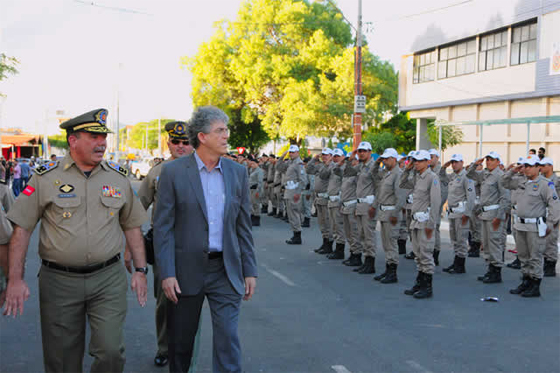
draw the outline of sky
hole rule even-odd
[[[234,20],[242,0],[0,0],[0,52],[16,57],[20,62],[19,73],[0,83],[0,91],[7,96],[0,99],[0,127],[20,128],[26,131],[51,134],[58,133],[56,117],[62,112],[68,118],[96,108],[109,108],[109,123],[116,123],[116,109],[118,100],[120,126],[159,118],[188,119],[192,111],[190,73],[179,65],[182,56],[194,56],[200,43],[207,41],[213,33],[213,23],[223,18]],[[452,4],[460,4],[462,0],[363,0],[363,18],[365,34],[371,50],[383,59],[391,62],[398,71],[401,55],[408,53],[414,36],[415,22],[422,22],[423,12],[437,13],[437,9]],[[344,15],[353,25],[357,25],[358,0],[337,0],[337,4]]]

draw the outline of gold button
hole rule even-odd
[[[110,212],[110,216],[114,216],[114,213],[112,212]]]

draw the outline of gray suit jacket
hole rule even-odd
[[[158,202],[153,220],[155,252],[161,280],[176,276],[183,295],[194,295],[199,293],[203,286],[205,269],[208,262],[209,243],[207,210],[199,172],[194,154],[174,160],[164,165],[159,179],[158,194]],[[244,277],[257,277],[257,270],[251,228],[249,191],[247,171],[244,167],[228,159],[222,158],[221,162],[224,181],[225,199],[223,234],[223,261],[229,281],[239,294],[244,294]]]

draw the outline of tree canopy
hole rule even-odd
[[[16,66],[20,63],[15,57],[10,57],[3,53],[0,53],[0,81],[4,80],[10,75],[14,75],[18,73]],[[4,95],[0,91],[0,97]]]
[[[239,131],[247,125],[254,126],[258,123],[271,138],[283,136],[298,144],[308,135],[350,137],[354,98],[354,53],[353,38],[350,27],[331,1],[283,0],[247,0],[241,6],[235,21],[224,20],[215,24],[215,34],[200,46],[195,56],[182,58],[192,73],[192,96],[194,106],[215,105],[226,111],[232,118],[232,123]],[[391,64],[382,61],[365,47],[363,51],[363,92],[368,98],[364,120],[369,122],[380,119],[384,112],[396,110],[397,98],[397,76]]]

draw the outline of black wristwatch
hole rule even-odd
[[[136,267],[135,270],[137,272],[141,272],[145,274],[146,276],[148,273],[148,268],[147,266],[145,267]]]

